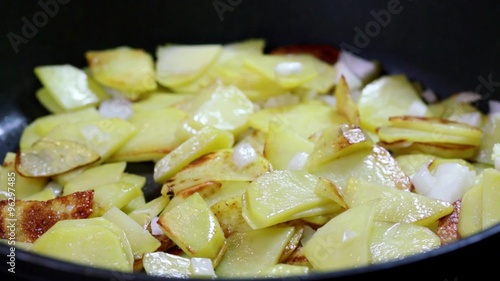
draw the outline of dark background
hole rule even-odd
[[[157,45],[168,43],[225,43],[250,38],[265,38],[269,47],[300,43],[322,43],[339,45],[343,42],[355,46],[356,27],[363,30],[368,23],[374,21],[371,11],[377,12],[387,8],[389,1],[369,1],[353,0],[339,1],[315,0],[311,1],[271,0],[267,1],[233,0],[205,1],[201,0],[125,1],[70,1],[66,4],[58,4],[58,11],[36,30],[27,43],[21,43],[15,53],[7,34],[23,36],[24,18],[33,24],[33,16],[43,10],[37,1],[1,0],[0,5],[0,159],[8,152],[17,149],[17,142],[23,127],[34,118],[47,113],[36,101],[33,93],[40,85],[32,72],[36,65],[70,63],[77,66],[85,65],[83,54],[86,50],[107,48],[123,45],[143,48],[153,54]],[[500,38],[500,5],[498,1],[422,1],[400,0],[402,12],[392,15],[389,24],[381,29],[359,53],[362,57],[380,60],[387,73],[404,73],[436,92],[442,97],[461,91],[474,91],[482,84],[481,93],[485,98],[477,105],[485,110],[488,98],[498,99],[500,86]],[[399,280],[420,277],[429,280],[469,280],[466,274],[493,273],[493,280],[498,279],[497,270],[492,264],[498,257],[500,227],[491,231],[425,256],[416,258],[395,268],[393,264],[326,276],[320,275],[312,278],[338,277],[353,274],[350,280],[360,277]],[[141,280],[143,277],[121,275],[117,277],[110,273],[48,261],[44,268],[39,257],[19,251],[17,275],[44,280],[78,280],[71,273],[87,276],[101,276],[105,280]],[[213,3],[235,4],[220,17]],[[2,259],[0,274],[4,274],[6,247],[0,246]],[[489,237],[478,244],[474,241]],[[489,79],[489,88],[483,84]],[[15,275],[6,275],[8,281]],[[461,250],[450,253],[455,247]],[[479,266],[471,266],[478,260]],[[51,0],[41,0],[45,4]],[[55,274],[59,270],[65,274]],[[489,253],[494,257],[486,258]]]

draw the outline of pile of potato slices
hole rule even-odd
[[[0,171],[0,216],[7,218],[13,201],[17,221],[14,239],[5,219],[0,227],[3,242],[46,256],[89,266],[125,272],[142,272],[157,276],[190,278],[282,277],[348,269],[395,260],[434,249],[487,229],[500,221],[500,128],[500,115],[494,110],[484,114],[474,106],[481,96],[471,92],[455,93],[438,102],[435,93],[402,74],[384,74],[379,63],[326,45],[295,45],[265,51],[265,40],[251,39],[235,43],[186,45],[170,43],[158,46],[154,55],[144,50],[126,46],[85,52],[87,65],[82,68],[68,64],[38,66],[33,70],[41,85],[35,96],[48,112],[26,126],[19,143],[19,150],[7,153]],[[155,198],[147,201],[143,191],[147,177],[128,171],[128,163],[153,163],[152,181],[162,187]],[[15,187],[9,186],[7,178],[15,174]],[[498,108],[497,102],[491,100],[491,108]]]

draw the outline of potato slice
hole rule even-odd
[[[298,214],[306,216],[308,210],[325,205],[332,205],[336,204],[328,199],[317,196],[314,192],[319,180],[317,177],[302,171],[285,171],[275,170],[264,174],[254,180],[248,187],[244,197],[244,203],[242,213],[244,218],[253,229],[259,229],[294,219],[299,219]]]
[[[52,140],[66,140],[83,143],[98,153],[100,157],[100,163],[107,161],[111,155],[112,155],[132,137],[136,134],[137,128],[129,122],[118,118],[111,118],[106,119],[78,122],[62,125],[51,130],[45,137]]]
[[[189,258],[182,257],[175,255],[163,252],[153,252],[144,254],[143,263],[145,271],[148,275],[155,276],[174,278],[189,278],[191,273],[190,272],[190,264],[191,262]]]
[[[373,200],[380,199],[376,205],[375,219],[378,221],[414,223],[425,226],[430,224],[442,217],[448,215],[453,211],[453,207],[450,203],[436,199],[431,198],[411,192],[388,187],[371,182],[363,179],[351,178],[348,183],[347,188],[344,194],[346,202],[350,208],[361,205]]]
[[[202,125],[205,126],[209,125],[222,130],[226,130],[238,134],[248,127],[248,119],[254,111],[254,105],[246,96],[243,92],[236,87],[232,86],[225,86],[221,83],[216,83],[211,87],[180,104],[178,107],[183,110],[192,114],[192,119]]]
[[[201,76],[216,60],[222,50],[222,46],[214,44],[210,45],[167,45],[158,47],[156,53],[157,58],[156,71],[156,78],[159,83],[166,87],[175,87],[192,81]]]
[[[290,226],[282,227],[276,226],[257,230],[253,230],[248,232],[235,233],[227,238],[228,248],[224,257],[216,269],[216,273],[218,277],[226,278],[255,277],[259,272],[267,270],[268,268],[277,264],[280,257],[286,246],[295,233],[295,228]]]
[[[221,227],[224,232],[225,237],[228,237],[234,233],[241,232],[246,232],[252,230],[250,226],[246,221],[242,215],[242,210],[243,206],[242,199],[242,195],[233,197],[221,200],[210,207]]]
[[[91,217],[96,217],[100,216],[106,212],[114,207],[120,209],[126,205],[132,200],[138,196],[142,194],[142,186],[132,183],[124,181],[119,181],[117,182],[98,186],[93,188],[94,192],[94,202],[95,202],[93,207],[94,211]]]
[[[33,144],[31,148],[25,149],[19,152],[17,156],[16,167],[17,172],[26,177],[47,177],[57,175],[98,161],[100,157],[95,151],[88,147],[77,142],[62,140],[58,140],[42,139]]]
[[[106,164],[90,168],[77,175],[69,181],[64,185],[63,194],[65,195],[70,194],[74,192],[80,191],[89,190],[97,186],[113,183],[119,181],[126,167],[126,162],[118,162],[114,163]]]
[[[45,116],[39,117],[36,119],[25,128],[21,136],[20,143],[20,148],[21,150],[29,147],[38,140],[44,136],[56,127],[62,124],[66,124],[75,122],[97,120],[102,119],[102,117],[97,111],[94,107],[93,107],[83,109],[70,112],[66,112],[58,114],[53,114]]]
[[[157,84],[155,78],[154,64],[152,56],[141,49],[135,49],[125,46],[110,49],[95,51],[86,51],[85,56],[93,77],[101,84],[118,90],[131,100],[136,100],[148,92],[157,89]]]
[[[373,183],[404,190],[412,190],[412,184],[410,180],[401,169],[396,161],[388,151],[382,147],[375,145],[370,149],[365,149],[328,162],[315,168],[312,173],[329,180],[339,189],[339,193],[343,194],[350,176],[362,179],[369,180]]]
[[[46,201],[30,201],[16,200],[15,205],[15,211],[13,211],[9,200],[0,201],[0,217],[5,218],[0,225],[0,238],[7,239],[11,229],[12,222],[7,221],[8,218],[17,219],[15,239],[22,242],[34,242],[54,225],[59,221],[71,219],[84,219],[89,217],[93,213],[94,191],[84,191]]]
[[[65,111],[70,111],[89,106],[95,105],[100,101],[98,96],[106,96],[106,94],[100,93],[96,93],[105,91],[82,70],[70,65],[65,65],[55,65],[39,66],[35,68],[34,72],[57,105]]]
[[[144,228],[146,228],[153,218],[159,214],[168,204],[170,201],[169,197],[160,196],[148,202],[143,206],[133,211],[128,215]]]
[[[315,143],[314,149],[310,156],[310,162],[312,166],[317,166],[327,162],[355,152],[364,149],[370,148],[374,145],[371,140],[358,126],[349,124],[342,124],[338,127],[329,127],[321,131],[319,138]]]
[[[234,138],[232,134],[228,132],[214,128],[210,126],[206,126],[195,135],[177,147],[155,164],[154,173],[154,180],[157,182],[165,182],[195,159],[210,152],[231,147],[234,142]]]
[[[142,257],[142,255],[147,253],[156,251],[161,243],[157,239],[152,236],[150,232],[145,229],[135,221],[117,208],[115,206],[104,213],[102,217],[108,220],[117,226],[124,231],[128,240],[130,244],[131,249],[135,257]]]
[[[264,149],[264,155],[272,165],[273,169],[278,170],[283,170],[287,169],[292,159],[299,153],[303,153],[310,154],[314,148],[314,144],[301,136],[286,125],[278,121],[280,120],[270,120],[269,123],[268,132],[265,140]]]
[[[196,190],[202,184],[209,182],[234,181],[250,181],[271,169],[269,162],[264,157],[258,157],[246,166],[241,168],[233,160],[233,149],[226,149],[206,154],[195,160],[176,174],[169,180],[166,183],[162,189],[162,194],[165,195],[171,191],[176,195],[182,192],[192,193],[190,189]]]
[[[61,221],[56,224],[36,241],[31,249],[34,252],[55,258],[93,267],[129,272],[133,271],[133,257],[130,245],[124,232],[118,227],[111,222],[103,218],[91,218],[93,219],[75,220],[69,220]]]
[[[189,99],[193,96],[191,94],[175,93],[157,92],[153,92],[146,97],[142,99],[131,104],[134,113],[145,111],[150,111],[159,109],[163,109],[173,107],[187,99]]]
[[[37,193],[42,191],[48,182],[48,178],[44,177],[39,177],[35,178],[25,177],[20,174],[16,173],[16,153],[8,152],[5,156],[3,164],[0,169],[0,200],[8,199],[9,195],[9,188],[11,190],[15,189],[15,195],[16,199],[24,199]],[[9,177],[11,179],[9,182]]]
[[[372,263],[378,263],[391,261],[401,259],[408,256],[429,251],[442,245],[438,236],[426,227],[408,223],[399,223],[375,222],[372,227],[372,231],[370,235],[370,248]]]
[[[482,174],[483,174],[483,187],[482,210],[482,228],[486,229],[500,222],[500,205],[497,203],[500,202],[500,173],[498,170],[490,168],[485,170]]]
[[[352,208],[335,217],[326,224],[317,230],[310,240],[304,245],[304,252],[307,259],[312,265],[314,269],[322,271],[338,270],[368,265],[371,261],[370,255],[369,244],[370,231],[372,226],[375,212],[375,202],[369,202]]]
[[[310,272],[310,268],[306,266],[293,265],[287,264],[277,264],[258,273],[257,276],[259,277],[268,278],[289,277],[293,277],[305,275],[309,273]]]
[[[315,78],[318,74],[313,63],[311,62],[306,62],[294,57],[271,55],[256,55],[250,56],[244,59],[244,64],[253,70],[263,75],[267,78],[277,83],[283,87],[289,89],[297,87]],[[292,65],[297,65],[297,70],[287,71]]]
[[[467,237],[479,232],[483,229],[483,177],[481,173],[477,178],[476,182],[473,187],[466,192],[463,196],[461,200],[461,208],[460,215],[458,221],[458,231],[461,237]]]
[[[137,132],[127,141],[110,157],[109,161],[118,161],[137,162],[152,161],[160,159],[179,145],[181,142],[176,136],[176,132],[181,123],[187,116],[187,114],[175,108],[167,108],[163,109],[153,110],[134,113],[128,120],[133,126],[137,128]]]
[[[54,113],[61,113],[65,111],[56,101],[54,98],[47,89],[43,88],[41,88],[35,93],[36,97],[38,100],[49,112]]]
[[[277,120],[280,122],[291,128],[303,138],[308,138],[313,134],[327,127],[337,127],[341,124],[346,122],[346,118],[336,112],[336,110],[330,106],[318,101],[305,101],[305,102],[295,105],[270,108],[264,109],[256,112],[250,117],[249,122],[250,126],[263,132],[268,132],[269,120]]]
[[[457,241],[461,238],[460,234],[458,230],[458,224],[461,211],[461,200],[456,200],[453,204],[454,209],[452,213],[438,220],[438,225],[436,229],[436,233],[440,239],[442,245],[448,244]]]
[[[414,142],[398,141],[390,143],[381,141],[377,144],[389,150],[393,153],[397,155],[414,154],[427,154],[440,157],[447,158],[457,158],[472,159],[477,151],[477,146],[471,145],[467,145],[444,143],[436,143]]]
[[[404,75],[392,75],[390,76],[384,76],[370,83],[363,88],[361,96],[358,102],[358,106],[361,122],[361,127],[370,131],[374,131],[378,127],[390,124],[388,117],[397,116],[408,115],[408,111],[413,103],[418,103],[425,107],[425,105],[412,85]]]
[[[344,115],[349,123],[360,126],[360,117],[357,105],[352,98],[349,87],[344,76],[341,76],[341,78],[336,86],[334,94],[337,102],[337,109],[340,114]]]
[[[224,234],[216,218],[204,200],[198,193],[194,194],[182,201],[174,207],[169,209],[162,213],[158,221],[159,225],[167,236],[189,256],[193,257],[216,258],[223,246],[225,239]]]

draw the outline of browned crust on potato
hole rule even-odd
[[[18,200],[14,201],[4,200],[0,201],[0,238],[7,239],[13,236],[10,234],[12,229],[15,229],[15,240],[22,242],[33,242],[37,239],[56,223],[61,220],[74,219],[81,219],[89,217],[92,213],[93,209],[93,199],[94,193],[92,189],[87,191],[77,192],[61,197],[46,201],[28,201]],[[10,209],[15,205],[15,211]],[[15,221],[9,220],[15,216]],[[15,223],[15,227],[12,227],[12,223]]]
[[[439,220],[438,225],[436,232],[440,239],[442,244],[448,244],[455,241],[459,240],[461,238],[458,229],[458,224],[461,207],[461,200],[456,200],[453,204],[454,209],[452,213],[444,217]]]

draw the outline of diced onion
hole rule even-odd
[[[495,143],[493,147],[492,160],[494,161],[495,169],[500,170],[500,143]]]
[[[304,152],[299,152],[301,153],[297,153],[290,161],[287,167],[287,170],[302,170],[307,162],[309,155],[308,153]]]
[[[53,192],[56,197],[57,197],[62,194],[63,186],[53,181],[49,181],[51,182],[48,182],[45,188],[49,188],[52,189]]]
[[[473,92],[461,92],[455,95],[455,99],[457,103],[470,103],[478,101],[481,99],[481,95],[477,93]]]
[[[472,126],[479,127],[481,126],[482,118],[481,114],[478,112],[473,112],[471,113],[467,113],[450,117],[449,120],[467,124]]]
[[[332,106],[336,107],[337,105],[336,97],[334,96],[328,95],[324,95],[320,97],[321,100],[327,104]]]
[[[377,71],[377,65],[373,62],[357,56],[351,53],[346,51],[342,51],[339,57],[339,61],[345,63],[353,73],[363,80],[372,75]]]
[[[124,98],[115,98],[102,101],[99,106],[98,111],[103,117],[108,118],[120,118],[125,120],[129,118],[133,114],[133,110],[131,104],[131,102]]]
[[[425,89],[427,90],[423,91],[421,95],[424,100],[428,103],[433,103],[437,101],[438,99],[437,95],[435,93],[432,89]]]
[[[475,180],[476,175],[475,171],[470,171],[468,167],[457,163],[444,163],[435,168],[434,175],[431,175],[426,166],[425,166],[411,178],[413,184],[414,184],[416,192],[422,195],[452,203],[461,198],[465,193],[465,192],[471,188]]]
[[[489,103],[489,112],[490,114],[495,113],[500,113],[500,102],[498,101],[490,100]]]
[[[162,229],[161,228],[158,223],[158,217],[154,217],[151,222],[150,227],[151,225],[151,233],[154,235],[162,235],[163,233]]]
[[[414,101],[410,106],[407,114],[411,116],[417,116],[421,117],[425,116],[425,115],[427,111],[427,107],[423,102],[419,101]]]
[[[302,63],[298,62],[283,62],[276,65],[275,69],[276,73],[280,76],[288,76],[296,74],[300,74],[303,70]]]
[[[247,142],[239,142],[234,148],[232,156],[233,160],[239,168],[243,168],[245,167],[257,159],[257,153],[253,147]]]
[[[344,77],[348,85],[350,90],[353,91],[361,88],[363,84],[361,80],[349,67],[346,63],[342,61],[338,61],[335,65],[334,67],[336,71],[335,83],[336,82],[337,84],[339,80],[340,81],[341,76],[345,76]]]

